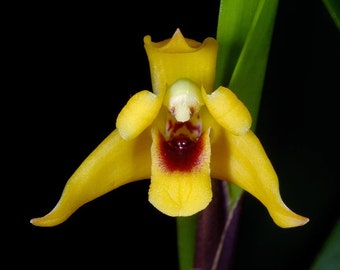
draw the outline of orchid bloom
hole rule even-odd
[[[150,66],[153,92],[144,90],[133,95],[117,117],[116,128],[83,162],[67,182],[60,200],[51,212],[42,217],[32,219],[31,223],[37,226],[55,226],[65,221],[81,206],[98,197],[123,185],[137,180],[150,179],[149,202],[160,211],[169,216],[190,216],[206,208],[212,199],[211,179],[223,180],[235,184],[255,197],[266,207],[274,222],[279,226],[284,228],[304,225],[309,220],[291,211],[281,199],[277,175],[260,142],[251,129],[251,115],[245,106],[232,91],[222,85],[214,91],[215,69],[218,44],[214,38],[208,37],[202,43],[184,37],[178,28],[172,38],[159,42],[152,42],[150,36],[144,36],[144,43]]]

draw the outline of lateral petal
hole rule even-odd
[[[202,86],[202,95],[205,103],[210,113],[219,124],[224,128],[236,135],[241,135],[247,132],[251,126],[252,120],[251,116],[248,110],[245,105],[241,102],[233,92],[227,88],[221,86],[210,94],[207,94],[205,89]]]
[[[116,121],[116,126],[121,136],[125,139],[132,139],[136,137],[148,127],[154,120],[157,116],[162,104],[163,96],[153,94],[151,91],[144,90],[137,93],[130,98],[128,102],[123,108],[119,114]]]
[[[221,136],[216,144],[212,148],[212,159],[211,163],[212,177],[218,179],[228,181],[235,184],[251,194],[263,203],[276,224],[281,227],[285,228],[301,226],[308,222],[308,218],[299,215],[290,210],[284,203],[281,198],[278,179],[275,171],[260,142],[254,133],[251,130],[242,136],[236,136],[228,132],[224,131],[223,137]]]
[[[70,178],[66,184],[59,201],[52,211],[43,217],[31,219],[31,224],[38,226],[49,227],[57,225],[63,222],[67,219],[80,207],[90,201],[118,187],[133,181],[150,178],[151,170],[151,157],[150,153],[151,141],[151,135],[149,129],[140,135],[137,139],[126,141],[119,134],[117,130],[113,131],[82,163]]]
[[[206,208],[212,198],[210,171],[210,151],[209,130],[203,133],[190,153],[183,154],[185,157],[168,152],[164,148],[166,143],[164,139],[157,129],[153,129],[152,133],[153,137],[152,152],[152,165],[151,182],[149,192],[149,202],[153,205],[160,211],[170,216],[190,216]]]

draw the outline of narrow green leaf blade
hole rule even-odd
[[[246,40],[232,76],[229,86],[232,90],[236,92],[238,96],[246,105],[250,111],[253,118],[253,130],[256,126],[256,124],[264,80],[267,66],[267,62],[271,43],[271,39],[275,20],[278,3],[278,0],[262,0],[260,1]]]
[[[340,269],[340,219],[339,219],[325,243],[320,253],[316,258],[316,259],[311,268],[311,270],[333,270]]]
[[[259,0],[240,0],[236,1],[232,0],[221,0],[220,5],[218,21],[217,34],[216,38],[217,38],[219,45],[216,74],[216,85],[217,87],[221,85],[227,86],[233,73],[235,67],[242,50],[255,14]]]
[[[228,87],[237,94],[239,98],[243,101],[248,108],[253,118],[253,124],[252,128],[255,129],[256,125],[262,90],[266,72],[267,63],[270,47],[272,34],[274,26],[278,4],[278,0],[259,0],[255,13],[252,18],[252,21],[249,27],[246,38],[231,77]],[[234,207],[237,203],[243,191],[237,186],[230,184],[230,191],[231,207]]]
[[[340,1],[338,0],[323,0],[323,2],[327,9],[334,22],[339,30],[340,30]]]

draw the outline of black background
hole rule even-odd
[[[143,36],[150,35],[155,42],[170,37],[178,26],[186,37],[201,41],[208,36],[215,36],[219,1],[175,1],[170,2],[134,1],[116,4],[87,3],[71,4],[22,4],[12,8],[5,25],[9,35],[4,41],[9,46],[6,55],[10,58],[4,76],[10,83],[4,87],[10,105],[5,102],[4,124],[4,149],[10,151],[5,155],[3,199],[4,252],[1,256],[13,266],[22,265],[39,269],[68,267],[104,269],[177,269],[176,228],[175,219],[161,214],[147,202],[148,180],[138,182],[123,186],[83,206],[64,223],[52,228],[35,227],[28,222],[32,218],[46,214],[54,207],[68,178],[84,159],[115,127],[116,116],[132,94],[144,89],[151,89],[147,58],[143,46]],[[249,194],[245,196],[233,269],[308,269],[338,217],[339,207],[339,177],[336,173],[338,105],[335,95],[339,89],[339,32],[321,2],[280,1],[272,43],[257,130],[257,134],[279,175],[282,196],[287,205],[296,212],[309,217],[311,221],[306,226],[290,229],[281,229],[274,224],[263,206]]]

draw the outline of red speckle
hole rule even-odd
[[[193,170],[196,166],[200,164],[201,158],[200,158],[204,147],[202,135],[193,141],[187,136],[182,134],[177,136],[173,138],[168,141],[165,140],[161,134],[159,134],[160,138],[159,143],[161,160],[162,166],[164,166],[166,170],[171,171],[184,171],[189,172]]]
[[[200,127],[199,125],[195,125],[189,121],[185,122],[176,122],[173,127],[172,125],[171,128],[173,129],[173,133],[174,133],[178,130],[183,127],[186,127],[188,131],[192,132],[196,131],[200,132]]]

